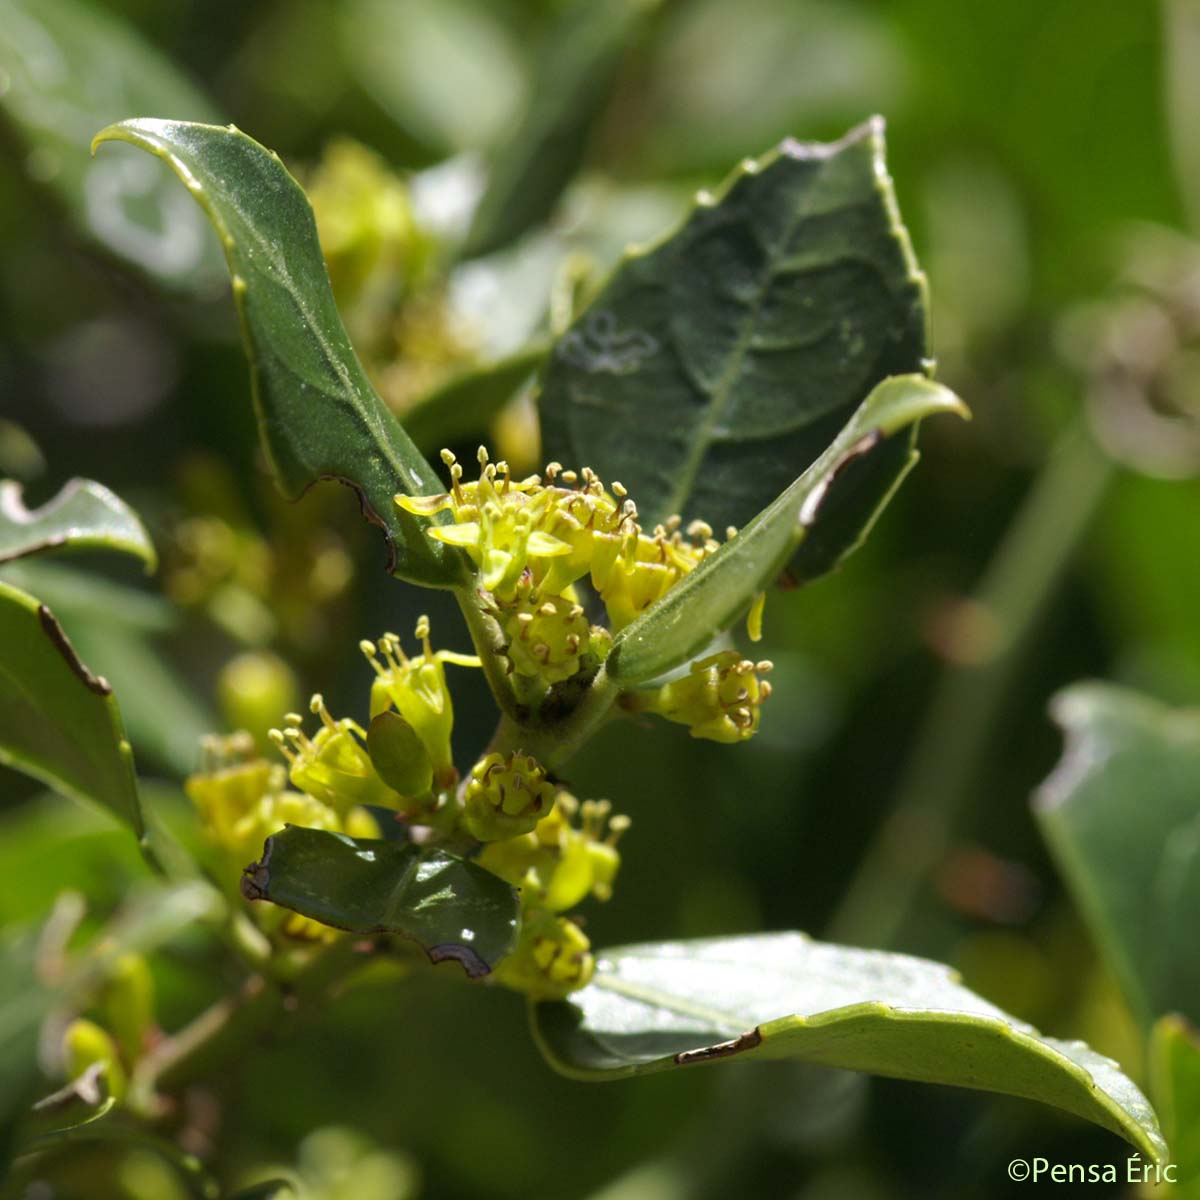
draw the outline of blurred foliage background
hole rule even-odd
[[[949,960],[978,992],[1053,1035],[1083,1037],[1139,1075],[1139,1042],[1055,876],[1028,812],[1029,796],[1060,752],[1045,706],[1055,688],[1086,675],[1125,680],[1172,702],[1195,703],[1200,689],[1200,489],[1179,419],[1198,415],[1190,334],[1198,251],[1188,239],[1190,123],[1188,5],[1025,0],[990,6],[949,0],[664,0],[658,6],[559,0],[96,0],[63,10],[78,58],[32,134],[11,67],[37,7],[4,0],[0,25],[0,473],[25,480],[31,505],[76,473],[100,479],[140,509],[165,556],[157,579],[105,563],[8,567],[55,607],[90,665],[113,680],[156,801],[172,812],[200,731],[238,723],[260,730],[310,689],[351,713],[366,694],[357,642],[431,610],[440,639],[465,650],[467,637],[447,599],[393,582],[349,492],[326,485],[293,507],[276,497],[256,447],[247,373],[214,243],[120,242],[89,226],[104,188],[86,183],[65,129],[140,114],[231,121],[277,151],[311,190],[351,333],[388,399],[403,408],[465,367],[516,355],[538,338],[584,254],[602,269],[626,244],[668,229],[694,192],[782,138],[833,139],[874,111],[887,116],[890,163],[905,219],[930,280],[940,376],[973,406],[973,424],[933,423],[922,435],[923,459],[865,548],[830,580],[770,600],[763,653],[776,661],[775,694],[756,740],[731,752],[670,728],[611,727],[573,765],[574,791],[611,798],[633,817],[618,896],[589,923],[593,944],[790,928]],[[520,999],[431,972],[356,987],[300,1033],[261,1044],[193,1096],[187,1136],[228,1181],[266,1163],[299,1163],[318,1196],[600,1198],[1002,1196],[1012,1156],[1079,1162],[1123,1161],[1115,1138],[1033,1104],[784,1065],[738,1067],[594,1087],[553,1076],[529,1040]],[[0,774],[0,921],[43,915],[62,888],[81,889],[95,914],[117,907],[143,871],[128,837],[14,774]],[[74,1146],[22,1195],[146,1198],[181,1194],[153,1157]],[[531,227],[448,272],[437,247],[478,195],[489,170],[518,178],[499,216]],[[182,1022],[225,987],[200,936],[154,960],[165,1025]],[[485,435],[535,460],[528,409],[517,404],[495,426],[468,408],[439,432],[466,453]],[[523,178],[511,130],[551,121],[538,161],[573,178],[556,203],[554,180]],[[485,742],[493,713],[483,689],[458,688],[458,738],[467,754]],[[366,281],[352,214],[377,204],[401,251],[368,247]],[[173,113],[138,110],[161,90],[144,55],[153,51],[183,75]],[[1128,378],[1153,378],[1153,406],[1117,395]],[[101,111],[123,87],[127,111]]]

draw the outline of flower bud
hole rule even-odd
[[[498,753],[490,753],[478,761],[473,768],[464,795],[464,822],[471,835],[481,841],[489,842],[529,833],[554,804],[555,789],[537,760],[518,751],[505,756]]]
[[[123,1098],[126,1090],[127,1080],[116,1043],[108,1032],[92,1021],[80,1018],[72,1021],[63,1033],[63,1054],[67,1073],[70,1079],[76,1080],[91,1068],[99,1065],[105,1078],[109,1094],[119,1100]]]
[[[590,942],[579,926],[569,919],[542,911],[529,914],[524,919],[517,946],[512,953],[500,961],[493,973],[495,981],[525,994],[535,1000],[559,1000],[588,984],[594,972],[595,962],[590,950]]]
[[[155,987],[148,963],[141,954],[123,953],[116,960],[103,988],[103,1010],[105,1019],[117,1041],[126,1062],[133,1064],[139,1060],[155,1027]]]
[[[758,728],[761,704],[770,696],[771,684],[759,678],[773,668],[769,661],[752,662],[743,659],[736,650],[726,650],[694,663],[687,675],[652,692],[628,694],[621,703],[634,710],[656,712],[669,720],[689,726],[692,736],[727,743],[737,742],[751,737]]]

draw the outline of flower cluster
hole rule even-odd
[[[449,510],[454,523],[430,526],[430,537],[464,549],[478,568],[480,582],[501,607],[521,604],[528,614],[557,597],[572,603],[571,587],[586,576],[603,602],[613,630],[622,629],[719,547],[708,525],[694,521],[683,534],[677,516],[646,534],[638,522],[636,505],[619,482],[609,491],[589,467],[577,473],[551,462],[543,474],[516,480],[504,462],[492,463],[484,447],[479,449],[479,480],[464,483],[462,467],[448,450],[441,453],[451,475],[451,491],[427,497],[396,496],[396,503],[407,512],[428,517]]]
[[[578,801],[559,787],[536,757],[520,752],[486,752],[461,779],[451,753],[453,708],[444,665],[479,666],[478,658],[432,648],[428,619],[422,616],[415,629],[420,652],[408,655],[395,633],[360,646],[376,674],[369,695],[369,722],[366,728],[349,717],[335,718],[319,693],[309,704],[318,726],[310,733],[301,714],[289,713],[270,736],[286,762],[273,764],[255,756],[253,741],[245,734],[205,741],[203,768],[186,782],[187,792],[198,810],[210,841],[238,868],[259,855],[265,839],[289,823],[364,838],[379,838],[382,821],[398,818],[422,830],[421,841],[440,840],[457,848],[479,844],[478,863],[520,890],[523,921],[517,947],[494,972],[495,980],[539,998],[557,998],[587,983],[595,966],[588,941],[578,923],[563,914],[589,896],[607,900],[620,862],[615,842],[629,821],[610,817],[607,803]],[[292,938],[337,937],[314,921],[267,907],[260,919],[268,930]]]
[[[569,471],[552,461],[541,475],[515,479],[505,462],[492,462],[484,446],[479,448],[479,479],[464,482],[462,466],[448,450],[441,453],[450,475],[450,491],[428,496],[397,495],[396,504],[406,512],[428,518],[449,512],[453,522],[429,525],[428,536],[463,550],[474,564],[481,598],[498,625],[511,673],[550,688],[601,664],[613,643],[611,629],[589,622],[579,589],[585,581],[603,605],[612,631],[620,631],[659,600],[719,547],[708,524],[695,520],[684,529],[677,515],[647,533],[639,523],[637,507],[619,482],[607,489],[593,470]],[[646,695],[633,692],[626,707],[654,712],[689,725],[694,736],[726,742],[742,740],[757,730],[759,706],[771,689],[757,677],[771,668],[768,662],[753,663],[730,651],[695,664],[687,680]],[[764,596],[759,597],[747,616],[751,640],[759,640]]]

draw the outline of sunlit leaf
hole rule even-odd
[[[1156,1161],[1168,1155],[1152,1109],[1136,1087],[1113,1062],[1082,1044],[1047,1038],[968,991],[946,966],[908,956],[816,943],[797,933],[629,946],[601,954],[593,983],[567,1000],[534,1006],[535,1033],[552,1066],[573,1077],[588,1079],[627,1076],[720,1061],[784,1058],[911,1080],[947,1084],[1005,1093],[1051,1104],[1113,1131]]]
[[[0,481],[0,564],[25,556],[54,550],[103,549],[129,553],[143,560],[151,571],[156,567],[156,554],[148,535],[137,514],[105,486],[89,480],[72,479],[51,500],[32,510],[24,506],[22,485],[12,481]]]
[[[225,250],[252,371],[255,403],[264,446],[284,494],[296,499],[317,481],[334,478],[356,489],[365,517],[383,530],[389,545],[389,569],[411,581],[445,586],[458,579],[458,557],[425,535],[423,525],[397,509],[392,500],[397,491],[420,496],[441,489],[436,477],[398,422],[375,393],[352,348],[335,305],[310,206],[303,192],[276,155],[234,128],[140,118],[109,127],[98,134],[95,142],[126,141],[166,160],[210,218]]]
[[[717,530],[749,521],[819,457],[874,386],[889,375],[924,372],[927,366],[925,287],[900,220],[884,161],[883,122],[876,118],[832,145],[786,142],[764,158],[746,161],[716,194],[703,193],[681,227],[648,250],[630,250],[604,288],[558,342],[547,367],[540,403],[547,456],[571,465],[590,465],[604,478],[620,480],[636,500],[643,523],[651,526],[674,513],[706,520]],[[906,458],[889,447],[867,468],[860,464],[858,485],[886,492]]]
[[[1136,1016],[1147,1029],[1161,1015],[1178,1012],[1194,1023],[1200,1022],[1200,959],[1194,950],[1200,915],[1200,710],[1172,710],[1151,699],[1109,685],[1084,683],[1058,694],[1051,709],[1067,738],[1063,758],[1036,795],[1035,813],[1067,883]]]

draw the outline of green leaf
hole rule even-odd
[[[454,377],[422,399],[405,414],[405,428],[417,446],[425,453],[432,453],[466,438],[485,434],[490,422],[542,362],[548,349],[544,341],[536,341],[511,355]]]
[[[576,0],[567,6],[550,31],[539,55],[530,102],[509,137],[493,152],[488,185],[473,220],[466,247],[467,255],[482,255],[502,247],[550,216],[558,199],[584,159],[591,130],[607,102],[626,49],[659,6],[660,0]]]
[[[374,391],[351,346],[334,301],[310,205],[277,156],[234,128],[139,118],[107,127],[94,142],[126,141],[167,161],[208,215],[224,245],[252,371],[254,399],[264,446],[283,492],[294,500],[320,479],[337,479],[357,491],[365,518],[382,529],[389,545],[389,570],[411,581],[436,586],[454,584],[459,576],[459,557],[425,535],[425,524],[398,510],[392,500],[397,492],[418,495],[440,491],[442,485],[399,424]]]
[[[519,905],[516,890],[481,867],[442,851],[383,839],[356,839],[340,834],[288,825],[284,831],[267,839],[261,861],[246,868],[241,889],[249,900],[267,900],[329,926],[362,934],[391,932],[419,943],[434,964],[452,958],[473,978],[486,975],[512,947],[517,933]]]
[[[862,482],[852,475],[866,461],[879,461],[878,452],[896,444],[903,459],[889,489],[894,488],[916,457],[904,432],[923,417],[941,412],[968,413],[953,392],[919,375],[893,377],[879,384],[817,461],[760,514],[616,636],[606,666],[614,681],[627,685],[653,678],[692,658],[747,610],[753,598],[776,579],[796,550],[815,537],[828,547],[832,527],[844,553],[865,536],[888,495],[875,495],[873,505],[863,505],[863,495],[874,495],[852,485]]]
[[[559,340],[549,362],[540,402],[547,457],[596,469],[604,479],[622,481],[650,526],[675,513],[704,519],[717,529],[746,523],[814,462],[874,386],[887,376],[927,370],[925,282],[914,261],[885,168],[882,119],[876,118],[831,145],[788,142],[758,161],[746,160],[715,196],[704,192],[680,228],[648,250],[630,251],[591,305]],[[894,454],[877,468],[888,481],[897,469]]]
[[[29,555],[60,549],[106,549],[128,553],[141,559],[152,572],[157,564],[155,549],[135,512],[102,484],[77,478],[68,482],[53,499],[32,511],[24,506],[22,485],[13,481],[0,479],[0,564]]]
[[[1081,684],[1056,695],[1051,710],[1066,738],[1062,760],[1035,797],[1035,814],[1069,888],[1138,1020],[1148,1030],[1157,1017],[1174,1012],[1200,1024],[1200,961],[1195,952],[1196,929],[1200,924],[1200,710],[1173,710],[1141,695],[1104,684]]]
[[[132,827],[141,840],[144,829],[131,752],[111,686],[84,666],[49,607],[15,588],[0,582],[0,711],[5,716],[0,726],[0,762],[36,777],[71,797],[101,805]]]
[[[4,1167],[14,1151],[19,1125],[27,1104],[32,1097],[38,1076],[37,1047],[40,1026],[52,1003],[53,993],[40,982],[35,969],[36,940],[32,933],[8,929],[0,940],[0,1179],[5,1175]]]
[[[1179,1184],[1192,1184],[1177,1194],[1173,1189],[1171,1195],[1194,1199],[1200,1192],[1200,1034],[1178,1015],[1168,1015],[1156,1022],[1151,1034],[1148,1057],[1152,1094],[1161,1117]]]
[[[101,6],[68,0],[0,0],[0,73],[6,85],[0,92],[0,112],[25,151],[25,173],[50,191],[85,237],[168,288],[204,294],[219,284],[222,273],[220,256],[205,231],[203,218],[179,192],[168,172],[126,150],[95,162],[88,154],[92,135],[99,126],[151,111],[182,119],[208,121],[220,119],[212,103],[136,31]]]
[[[564,1074],[581,1079],[614,1078],[730,1059],[788,1059],[900,1078],[1006,1093],[1051,1104],[1111,1130],[1157,1161],[1167,1154],[1150,1104],[1113,1063],[1080,1043],[1050,1040],[963,988],[954,973],[942,965],[909,956],[816,943],[796,932],[625,947],[601,955],[592,984],[564,1001],[536,1005],[533,1010],[534,1034],[551,1064]]]

